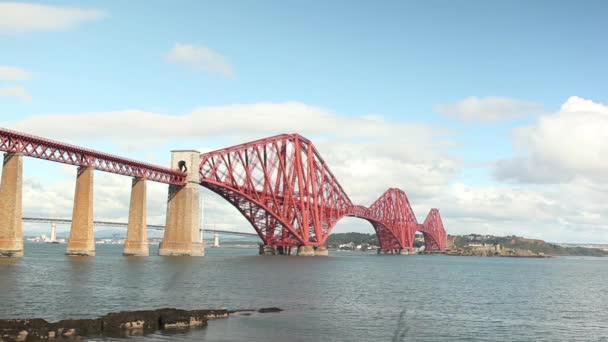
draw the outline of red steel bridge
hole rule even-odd
[[[353,203],[311,141],[298,134],[283,134],[201,154],[198,170],[188,170],[197,173],[200,185],[213,191],[230,203],[246,218],[266,245],[285,246],[324,246],[329,235],[337,222],[345,216],[361,218],[371,223],[384,250],[405,250],[413,248],[415,232],[423,233],[426,251],[444,251],[446,241],[446,233],[438,210],[432,208],[422,224],[417,221],[406,194],[402,189],[390,188],[368,207]],[[136,161],[6,129],[0,127],[0,150],[51,161],[79,166],[122,175],[142,178],[179,187],[185,185],[188,173]]]

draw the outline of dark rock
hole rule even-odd
[[[30,341],[54,339],[79,339],[84,337],[101,335],[112,336],[122,336],[140,335],[161,329],[187,328],[205,326],[208,319],[223,318],[228,317],[230,312],[226,310],[183,310],[170,308],[155,310],[131,311],[108,314],[96,319],[69,319],[51,323],[43,319],[18,319],[0,320],[0,341]],[[275,308],[267,308],[266,310],[282,310]],[[252,312],[256,310],[243,310]]]
[[[245,312],[254,312],[258,310],[254,309],[234,309],[236,310],[232,310],[228,311],[228,313],[232,313]]]
[[[5,341],[14,341],[37,340],[48,338],[49,326],[50,325],[45,319],[11,319],[7,320],[0,320],[0,340]]]
[[[159,325],[160,329],[185,328],[190,326],[191,320],[191,316],[190,311],[171,308],[158,309],[157,311],[159,314]],[[193,325],[202,325],[203,323],[198,323]],[[206,324],[206,318],[205,321]]]
[[[52,337],[68,337],[85,336],[100,335],[102,332],[102,321],[99,319],[68,319],[49,324],[49,333],[55,333],[47,336]]]
[[[160,315],[157,310],[143,310],[141,311],[129,311],[125,312],[111,313],[101,317],[102,327],[104,334],[117,335],[121,336],[124,335],[128,335],[128,331],[141,330],[142,333],[154,331],[159,329],[159,321]]]
[[[262,308],[257,311],[260,313],[266,313],[279,312],[283,311],[282,309],[275,307],[270,307],[268,308]]]

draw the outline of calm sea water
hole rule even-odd
[[[227,319],[211,321],[207,328],[166,335],[160,333],[131,339],[144,341],[167,340],[241,341],[583,341],[608,341],[608,258],[586,258],[523,259],[433,256],[381,256],[370,253],[332,252],[331,257],[260,257],[254,249],[209,248],[205,258],[167,258],[155,256],[144,258],[121,257],[121,246],[97,246],[97,258],[65,257],[65,245],[26,244],[26,257],[19,260],[0,259],[0,318],[39,317],[51,320],[79,317],[95,317],[113,311],[174,307],[187,309],[280,307],[287,311],[272,314],[234,315]]]

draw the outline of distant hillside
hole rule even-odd
[[[330,248],[336,248],[342,244],[348,244],[352,242],[355,245],[362,245],[366,244],[374,246],[379,246],[379,242],[375,233],[368,234],[362,233],[351,232],[349,233],[335,233],[330,235],[327,240],[327,246]],[[421,241],[415,241],[415,247],[419,247],[425,244]]]
[[[375,233],[370,234],[351,232],[349,233],[335,233],[330,235],[327,240],[326,243],[329,248],[336,248],[342,244],[348,244],[352,242],[355,245],[360,245],[365,244],[378,246],[378,241],[377,237]]]
[[[564,247],[541,240],[531,239],[527,239],[522,237],[512,236],[500,237],[488,235],[471,234],[465,235],[454,236],[454,245],[459,248],[465,247],[471,244],[499,244],[505,248],[525,250],[529,250],[534,253],[544,253],[545,255],[564,256],[608,256],[608,251],[604,251],[600,249],[577,247]]]

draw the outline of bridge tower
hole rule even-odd
[[[164,256],[204,256],[204,247],[199,235],[200,225],[200,178],[199,174],[200,156],[200,152],[192,150],[178,150],[172,151],[171,168],[177,170],[181,166],[185,166],[187,174],[186,179],[186,184],[182,186],[172,185],[169,186],[167,207],[166,222],[163,240],[160,245],[159,250],[159,255]]]
[[[4,153],[3,169],[0,187],[0,257],[23,257],[22,215],[22,187],[23,155],[19,153]]]

